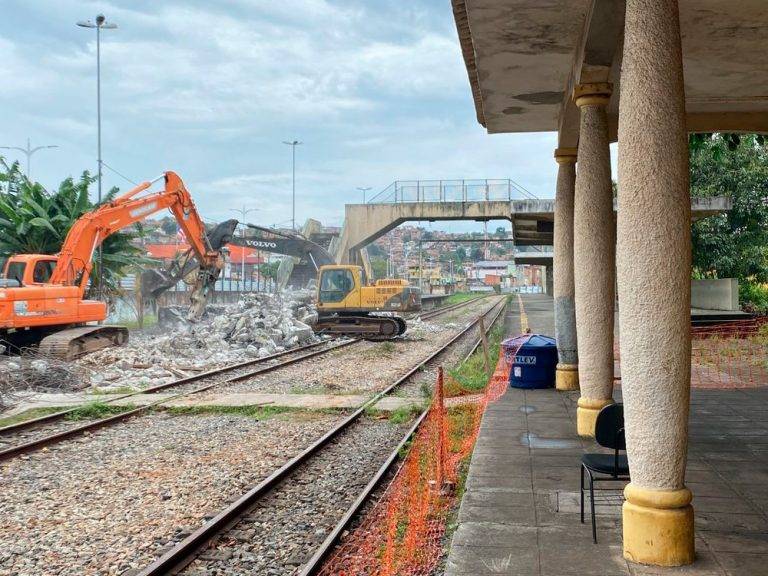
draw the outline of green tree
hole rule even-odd
[[[259,274],[264,278],[271,279],[276,279],[279,266],[280,262],[278,260],[273,262],[266,262],[258,265]]]
[[[463,261],[466,260],[467,256],[466,249],[462,246],[460,246],[456,249],[455,254],[456,254],[459,261]]]
[[[372,258],[377,257],[385,257],[386,253],[385,249],[374,243],[372,243],[367,246],[368,255]]]
[[[377,258],[371,258],[370,262],[374,279],[383,279],[387,278],[387,260],[383,258]]]
[[[160,227],[163,232],[168,235],[171,236],[175,235],[178,231],[178,224],[174,218],[165,217],[161,219]]]
[[[726,195],[732,199],[733,208],[727,212],[696,221],[692,227],[693,267],[695,276],[718,278],[735,277],[743,281],[761,283],[768,282],[768,154],[762,137],[715,134],[711,135],[697,135],[691,138],[690,159],[691,196],[699,198]]]
[[[9,166],[0,156],[0,163],[5,170],[0,176],[0,257],[6,258],[11,255],[24,253],[55,254],[59,251],[70,228],[79,217],[97,206],[89,200],[88,187],[97,179],[85,171],[77,181],[70,177],[64,180],[54,192],[45,190],[39,183],[30,181],[21,172],[17,162]],[[135,230],[116,233],[108,237],[102,244],[104,269],[103,274],[105,293],[114,294],[119,288],[119,280],[129,268],[149,263],[140,250],[130,242],[142,232],[139,225]],[[94,263],[91,279],[91,289],[97,291],[99,279],[98,263]],[[110,202],[117,194],[119,189],[113,188],[104,197],[103,202]]]

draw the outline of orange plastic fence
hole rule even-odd
[[[768,318],[763,317],[745,321],[738,321],[711,326],[695,327],[691,329],[691,387],[696,388],[743,388],[768,386]],[[617,365],[620,365],[620,351],[618,341],[614,346],[614,354]],[[663,355],[664,351],[660,349],[659,354]]]
[[[416,433],[407,456],[379,499],[366,514],[358,526],[345,536],[321,569],[320,574],[338,576],[422,576],[433,574],[440,564],[443,552],[447,517],[457,498],[456,487],[462,461],[471,454],[485,407],[503,394],[508,385],[508,367],[501,353],[496,368],[484,393],[444,398],[444,370],[439,369],[433,402],[427,415]],[[451,389],[464,393],[454,381]]]
[[[709,327],[694,328],[692,332],[691,383],[695,388],[742,388],[768,385],[768,318],[760,318],[749,321],[741,321]]]

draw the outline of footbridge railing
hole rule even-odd
[[[507,200],[538,199],[535,195],[513,180],[509,179],[463,179],[459,180],[415,180],[409,181],[399,180],[394,182],[367,201],[368,204],[387,203],[435,202],[470,202],[496,200]]]

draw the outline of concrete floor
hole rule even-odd
[[[599,450],[592,442],[580,439],[575,433],[576,393],[563,394],[552,390],[523,391],[512,388],[486,411],[471,464],[466,491],[459,514],[459,525],[452,541],[446,576],[502,574],[554,576],[675,575],[768,575],[768,387],[737,390],[694,390],[692,395],[689,456],[686,483],[694,494],[697,561],[690,567],[663,569],[630,563],[623,559],[621,541],[621,491],[604,492],[596,499],[598,518],[598,545],[592,543],[588,514],[584,526],[579,521],[579,463],[582,452]],[[523,295],[522,301],[526,318],[533,332],[552,334],[551,299],[540,295]],[[514,305],[507,319],[508,333],[520,333],[520,310]],[[620,400],[620,388],[614,395]]]

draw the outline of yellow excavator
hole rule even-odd
[[[407,280],[397,279],[382,279],[369,286],[362,267],[353,265],[326,265],[319,268],[317,287],[317,301],[318,321],[312,328],[318,333],[356,337],[372,340],[388,340],[403,334],[406,329],[406,321],[398,313],[421,311],[421,293],[419,288],[409,286]]]

